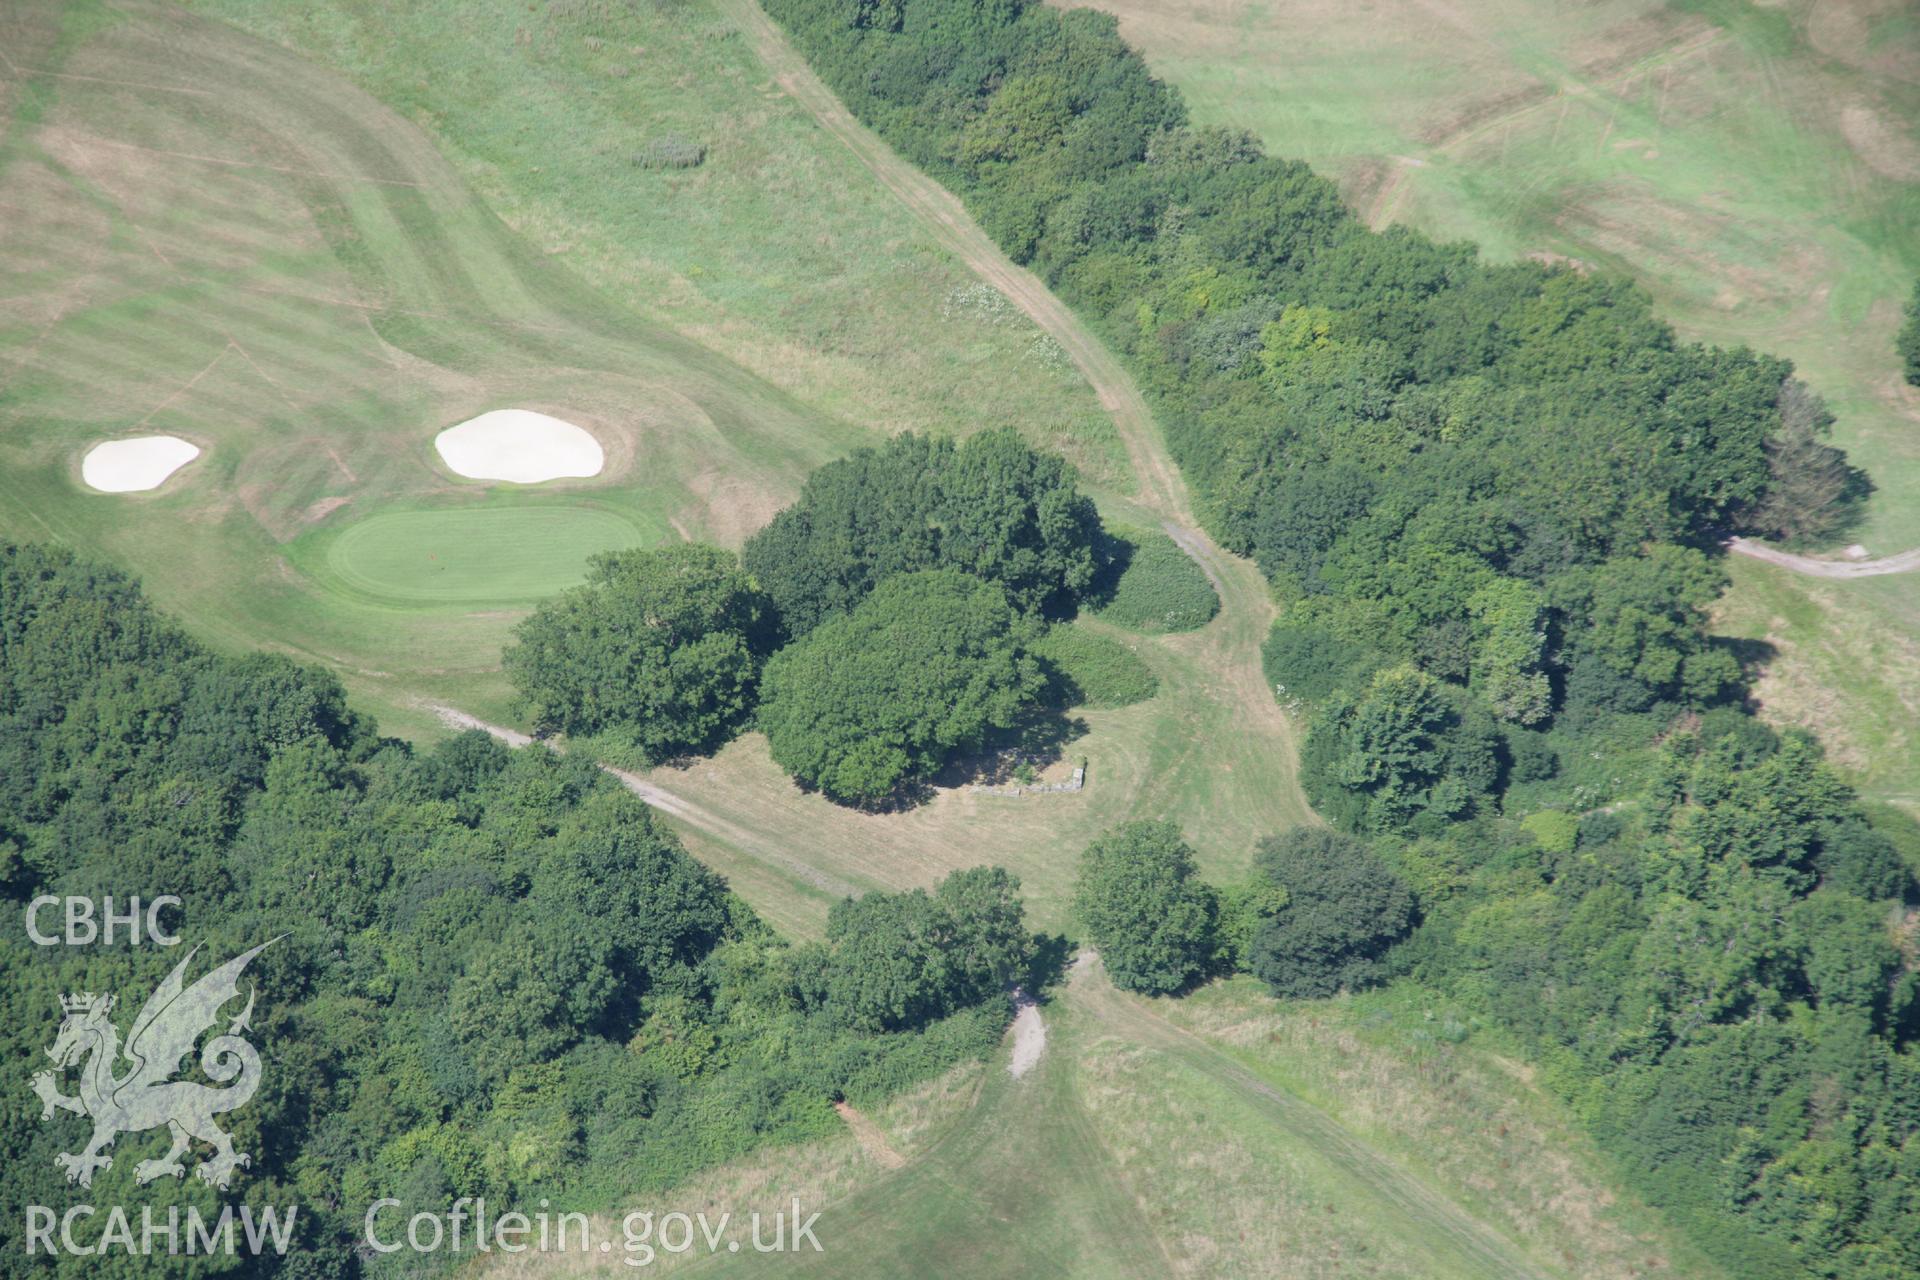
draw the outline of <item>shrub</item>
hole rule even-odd
[[[1207,624],[1219,610],[1219,600],[1203,569],[1163,532],[1127,528],[1111,530],[1110,549],[1115,573],[1107,600],[1096,611],[1102,618],[1117,625],[1152,634],[1192,630]]]
[[[1907,382],[1920,387],[1920,284],[1916,284],[1914,292],[1907,305],[1904,322],[1897,336],[1896,349]]]
[[[1568,854],[1574,850],[1580,829],[1580,821],[1572,815],[1559,810],[1542,810],[1526,816],[1520,824],[1544,853],[1557,856]]]
[[[703,164],[708,150],[706,144],[687,140],[676,136],[668,136],[648,142],[632,156],[633,164],[645,169],[689,169]]]
[[[1314,704],[1342,689],[1363,683],[1380,662],[1378,656],[1362,645],[1346,641],[1328,627],[1290,614],[1276,621],[1262,649],[1264,672],[1278,699],[1284,702],[1297,698]]]

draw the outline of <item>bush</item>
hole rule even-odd
[[[1906,380],[1909,384],[1920,386],[1920,283],[1916,287],[1907,307],[1905,321],[1897,335],[1896,350]]]
[[[777,654],[766,669],[760,718],[773,758],[798,781],[842,802],[877,805],[894,797],[906,783],[932,775],[954,752],[981,747],[991,730],[1008,728],[1045,687],[1045,676],[1026,648],[1033,625],[1018,618],[1001,587],[948,569],[901,575],[885,581],[849,615],[824,624]]]
[[[1283,703],[1297,698],[1314,704],[1332,695],[1335,691],[1363,683],[1379,663],[1379,657],[1366,647],[1346,641],[1324,625],[1290,615],[1277,620],[1262,648],[1263,665],[1269,684]]]
[[[1572,852],[1576,846],[1580,829],[1580,821],[1573,815],[1557,810],[1541,810],[1529,815],[1521,821],[1521,827],[1528,833],[1543,852],[1550,855],[1561,856]]]
[[[1107,597],[1097,610],[1099,617],[1120,626],[1152,634],[1191,630],[1206,625],[1218,612],[1219,600],[1203,569],[1164,533],[1130,528],[1112,529],[1109,545],[1114,573]]]
[[[1048,681],[1046,700],[1055,706],[1109,709],[1135,704],[1153,697],[1158,691],[1158,678],[1134,651],[1117,639],[1077,625],[1054,626],[1032,646],[1031,652],[1040,660]]]
[[[685,169],[697,167],[703,163],[707,155],[707,144],[670,136],[650,141],[632,156],[633,164],[645,169]]]

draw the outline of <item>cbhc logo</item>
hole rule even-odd
[[[26,927],[29,938],[38,946],[112,944],[119,928],[130,945],[140,945],[143,935],[159,946],[178,946],[180,938],[163,930],[159,913],[164,906],[181,906],[181,898],[171,895],[154,897],[142,910],[142,901],[137,895],[127,899],[123,910],[116,911],[114,897],[108,896],[100,900],[98,913],[93,899],[44,895],[32,900],[26,912]],[[62,933],[50,935],[41,932],[38,921],[43,908],[62,906],[64,929]]]

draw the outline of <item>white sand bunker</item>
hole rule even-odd
[[[441,432],[434,441],[438,451],[450,469],[467,478],[532,483],[571,477],[590,477],[601,473],[605,457],[599,442],[583,428],[542,413],[509,408],[489,412]]]
[[[201,450],[190,442],[173,436],[162,435],[129,438],[102,442],[88,451],[82,462],[82,478],[92,489],[113,493],[145,491],[156,488],[178,469],[199,456]]]

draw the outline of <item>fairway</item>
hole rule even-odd
[[[643,544],[646,539],[630,521],[614,513],[581,507],[521,507],[492,510],[435,510],[382,512],[345,528],[327,547],[326,562],[345,586],[394,602],[478,603],[532,602],[581,580],[591,555]]]

